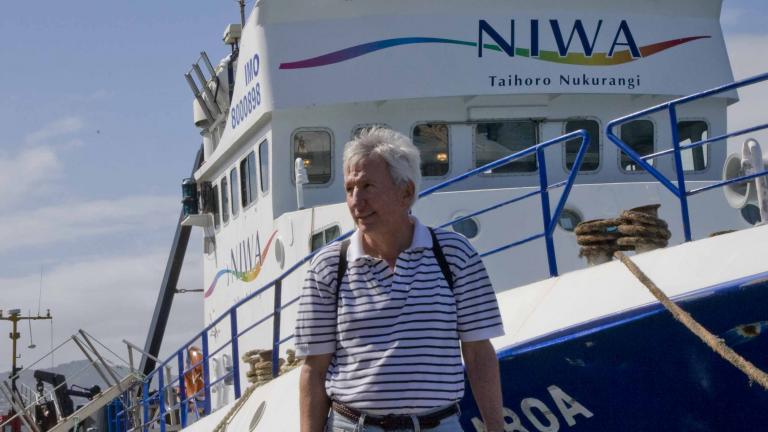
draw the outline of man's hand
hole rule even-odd
[[[332,359],[333,354],[317,355],[307,356],[301,370],[299,387],[300,407],[300,432],[320,432],[324,431],[330,405],[330,400],[325,390],[325,379],[328,368]]]
[[[502,410],[502,400],[498,362],[494,349],[488,339],[471,342],[462,342],[461,347],[468,377],[475,400],[480,410],[487,432],[500,432],[504,430],[504,424]]]

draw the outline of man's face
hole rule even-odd
[[[392,178],[385,160],[379,156],[373,155],[345,168],[344,179],[347,205],[358,229],[365,234],[385,234],[395,231],[407,219],[410,206],[410,202],[414,192],[412,186],[402,187],[397,186]]]

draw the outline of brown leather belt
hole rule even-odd
[[[414,427],[411,415],[402,415],[390,414],[382,416],[372,415],[365,414],[364,425],[370,425],[379,427],[385,430],[410,429]],[[458,409],[455,404],[442,410],[428,414],[417,416],[420,427],[426,429],[437,427],[442,420],[457,413]],[[335,401],[332,401],[332,408],[335,412],[354,422],[358,422],[363,413],[356,409]]]

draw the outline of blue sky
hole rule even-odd
[[[226,24],[240,21],[236,1],[72,1],[66,2],[7,2],[0,17],[0,82],[2,87],[0,157],[0,270],[0,308],[37,311],[40,274],[42,268],[42,309],[52,308],[56,342],[83,327],[123,354],[122,338],[143,345],[178,215],[181,179],[188,176],[200,138],[192,123],[191,96],[183,75],[204,49],[214,62],[229,51],[220,40]],[[736,77],[742,77],[768,70],[765,55],[768,37],[763,20],[768,16],[768,2],[753,0],[726,1],[722,19]],[[175,348],[203,322],[199,295],[177,296],[165,348]],[[28,364],[47,350],[51,340],[47,323],[34,323],[33,334],[38,348],[30,352],[27,325],[22,326],[21,364]],[[193,237],[180,287],[201,288],[200,238]],[[10,369],[9,340],[0,338],[0,370]],[[743,118],[751,117],[755,99],[745,98],[733,111]]]

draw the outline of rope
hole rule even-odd
[[[630,271],[664,306],[673,316],[676,320],[685,326],[721,357],[743,372],[751,381],[759,384],[768,391],[768,375],[742,357],[700,324],[689,314],[669,299],[654,283],[647,275],[640,270],[634,262],[621,252],[617,251],[614,256],[622,262]]]
[[[231,420],[239,411],[251,395],[256,389],[272,380],[271,370],[272,366],[272,362],[265,359],[271,359],[272,350],[253,350],[247,352],[242,356],[242,360],[246,363],[250,363],[252,370],[246,373],[250,382],[253,384],[245,391],[237,402],[222,419],[213,430],[213,432],[224,432],[228,426]],[[300,366],[303,362],[295,358],[295,351],[290,349],[287,352],[287,360],[280,358],[280,375],[284,374],[293,369]]]
[[[242,407],[254,391],[259,387],[266,383],[268,381],[263,381],[255,384],[249,387],[243,394],[237,402],[222,419],[213,430],[213,432],[224,432],[229,424],[232,417],[237,414]]]

